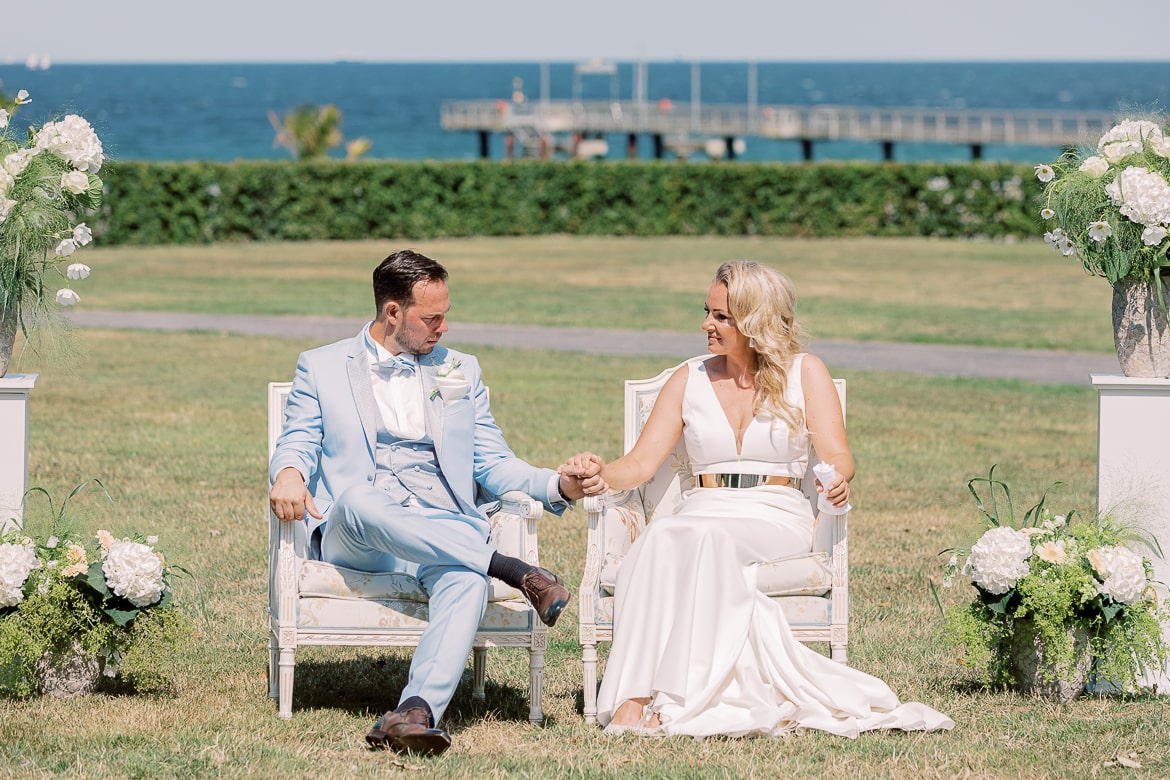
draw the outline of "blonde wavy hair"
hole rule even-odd
[[[802,350],[803,329],[795,318],[795,289],[790,279],[780,272],[755,262],[743,260],[733,260],[722,263],[713,280],[726,286],[730,313],[735,319],[738,330],[749,339],[757,361],[755,379],[758,390],[754,410],[757,414],[764,412],[787,422],[795,433],[804,425],[802,409],[786,401],[785,394],[789,379],[788,372],[793,357]]]

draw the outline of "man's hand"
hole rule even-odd
[[[602,475],[604,461],[598,456],[590,452],[585,452],[571,457],[557,469],[561,479],[561,488],[565,495],[575,500],[587,495],[594,495],[606,492],[609,488]]]
[[[270,490],[270,507],[279,520],[286,522],[303,519],[307,511],[314,519],[322,519],[322,515],[318,510],[301,474],[296,468],[286,467],[279,472]]]

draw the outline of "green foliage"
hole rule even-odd
[[[635,162],[441,162],[343,161],[321,159],[297,162],[171,163],[123,162],[107,181],[107,204],[95,230],[105,244],[187,244],[213,241],[410,238],[559,234],[635,236],[691,235],[830,236],[904,236],[1001,238],[1034,235],[1040,226],[1031,204],[1039,193],[1028,168],[1005,164],[909,164],[827,163],[814,165]]]
[[[64,652],[76,642],[87,654],[104,657],[108,673],[121,676],[122,681],[138,691],[159,691],[169,686],[168,658],[191,633],[189,621],[175,608],[170,581],[172,573],[183,569],[161,569],[162,592],[155,601],[142,607],[113,591],[104,572],[104,561],[117,559],[117,540],[106,531],[97,531],[100,553],[85,550],[67,514],[68,503],[91,482],[106,490],[96,478],[77,485],[57,508],[47,490],[33,487],[27,495],[43,494],[48,501],[51,532],[38,540],[18,530],[5,535],[0,554],[11,555],[13,549],[36,550],[36,563],[27,575],[16,603],[0,608],[0,692],[20,697],[37,692],[38,679],[37,664],[46,654]],[[150,559],[158,555],[142,539],[122,539]]]
[[[1157,542],[1107,516],[1086,520],[1075,510],[1056,516],[1045,506],[1051,492],[1063,483],[1055,483],[1017,520],[1008,484],[996,478],[994,465],[987,476],[970,479],[967,485],[989,530],[973,548],[943,551],[954,554],[944,568],[947,586],[958,573],[971,575],[977,596],[967,605],[955,605],[944,612],[944,635],[965,651],[961,662],[974,669],[985,684],[1016,684],[1010,650],[1017,641],[1041,647],[1044,661],[1040,674],[1052,680],[1068,674],[1077,666],[1080,650],[1075,633],[1080,630],[1089,637],[1088,649],[1098,678],[1118,684],[1123,690],[1134,691],[1143,672],[1170,659],[1170,647],[1162,640],[1160,621],[1170,619],[1170,609],[1159,603],[1150,579],[1152,567],[1148,559],[1131,558],[1141,592],[1125,601],[1115,596],[1109,554],[1123,545],[1141,542],[1157,551]],[[996,545],[1006,534],[1013,540],[1023,538],[1026,565],[1011,586],[1001,592],[980,576],[982,566],[1003,568],[1013,546],[1005,542],[987,558],[977,557],[981,544]],[[978,489],[987,489],[986,500]]]

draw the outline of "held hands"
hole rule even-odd
[[[584,452],[571,457],[556,470],[561,477],[562,488],[570,498],[577,499],[587,495],[595,495],[606,492],[609,488],[602,475],[604,461],[594,453]]]
[[[304,482],[303,477],[297,469],[288,466],[279,472],[270,490],[270,507],[278,519],[285,522],[304,519],[306,511],[315,519],[321,519],[322,515],[317,509],[312,496]]]

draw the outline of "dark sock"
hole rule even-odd
[[[419,708],[424,709],[428,715],[428,726],[434,729],[434,719],[433,712],[429,704],[425,700],[418,696],[411,696],[401,702],[394,712],[405,712],[412,709]]]
[[[487,571],[488,576],[496,578],[513,587],[517,588],[521,587],[524,576],[536,568],[517,558],[502,555],[498,552],[493,552]]]

